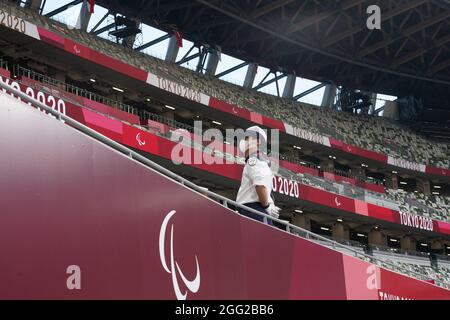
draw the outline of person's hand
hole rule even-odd
[[[265,209],[268,214],[278,219],[279,215],[280,208],[274,205],[274,203],[270,203],[268,208]]]

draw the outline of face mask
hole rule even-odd
[[[257,140],[251,138],[247,141],[243,139],[239,141],[239,150],[243,153],[244,153],[249,149],[257,150]]]
[[[247,142],[243,139],[242,138],[239,142],[239,146],[238,146],[240,151],[243,153],[245,153],[245,152],[247,148]]]

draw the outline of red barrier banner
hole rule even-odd
[[[169,131],[169,126],[152,120],[147,120],[141,123],[141,124],[147,127],[147,129],[151,132],[153,132],[160,135],[162,134],[164,135],[168,133]]]
[[[435,167],[427,166],[426,165],[425,172],[429,174],[439,175],[443,176],[450,177],[450,169],[439,168]]]
[[[294,172],[305,174],[303,173],[307,173],[314,176],[319,176],[319,172],[317,169],[311,168],[297,164],[293,163],[283,160],[280,159],[279,161],[281,166],[285,168]]]
[[[238,106],[229,104],[223,101],[213,97],[210,97],[209,106],[213,108],[227,113],[231,113],[236,116],[250,121],[251,120],[250,111],[246,109],[242,108]]]
[[[380,193],[385,193],[385,187],[382,185],[375,184],[366,182],[362,182],[361,187],[362,187],[368,190]],[[357,185],[359,185],[358,182]]]
[[[300,187],[300,194],[302,199],[318,204],[336,209],[354,213],[355,211],[355,206],[354,199],[348,198],[337,194],[331,193],[326,191],[302,184]]]

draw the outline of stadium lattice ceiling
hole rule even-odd
[[[98,4],[107,7],[110,11],[137,18],[150,25],[168,31],[175,28],[187,39],[199,44],[220,45],[222,52],[269,68],[321,81],[329,81],[352,88],[396,95],[419,94],[423,96],[431,96],[445,100],[450,87],[450,2],[446,0],[329,0],[325,1],[311,0],[157,0],[151,1],[99,0]],[[381,10],[381,29],[369,30],[366,23],[370,15],[366,11],[369,5],[378,5]]]

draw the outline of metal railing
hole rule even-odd
[[[423,258],[430,259],[430,253],[423,252],[412,250],[404,250],[400,248],[396,248],[383,245],[377,245],[371,244],[369,246],[371,250],[381,252],[379,253],[390,255],[401,255],[406,257],[418,257]]]
[[[333,241],[349,246],[356,248],[359,248],[360,250],[364,250],[365,246],[362,244],[360,242],[348,239],[340,238],[334,238],[330,236],[323,236]]]
[[[3,69],[9,70],[8,66],[8,62],[7,61],[0,58],[0,67]]]
[[[281,154],[280,155],[280,159],[288,161],[294,163],[299,164],[306,167],[315,169],[322,173],[324,172],[328,172],[336,174],[340,176],[341,176],[358,180],[364,182],[371,183],[379,185],[384,185],[384,183],[380,180],[373,178],[364,177],[359,175],[355,175],[345,171],[337,169],[327,170],[328,171],[323,170],[320,166],[310,162],[308,162],[300,158],[293,155]]]
[[[350,251],[353,256],[381,267],[387,268],[410,276],[422,280],[426,280],[429,278],[424,275],[385,261],[380,260],[350,247],[331,240],[294,225],[285,220],[279,219],[245,206],[218,194],[211,192],[176,174],[136,152],[109,138],[58,111],[54,110],[37,100],[1,81],[0,86],[8,92],[41,109],[56,117],[59,121],[63,121],[72,127],[116,150],[126,156],[131,160],[134,160],[148,167],[161,173],[179,183],[216,201],[220,204],[229,209],[230,205],[236,208],[240,208],[262,217],[264,223],[267,224],[269,220],[283,227],[285,232],[295,235],[323,246],[321,243],[326,243],[325,247],[330,247],[336,250],[343,250],[347,255]],[[0,92],[0,94],[8,94],[6,93]]]
[[[157,114],[155,114],[145,110],[140,110],[139,113],[142,119],[155,121],[175,128],[184,129],[192,133],[194,133],[194,127],[190,125],[171,119],[165,117]]]
[[[450,262],[450,255],[436,254],[435,255],[436,259],[439,260],[443,260],[448,262],[449,264]]]
[[[86,89],[81,88],[67,83],[63,81],[58,80],[39,73],[35,71],[24,68],[18,65],[13,65],[13,73],[17,76],[24,76],[39,82],[60,88],[67,92],[98,102],[114,107],[116,107],[121,110],[138,116],[138,108],[129,105],[106,97],[92,92]]]

